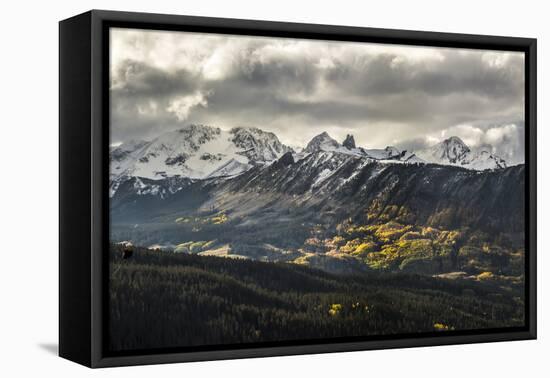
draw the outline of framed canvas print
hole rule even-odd
[[[536,40],[531,39],[100,11],[92,11],[60,22],[60,356],[95,367],[528,339],[536,338],[536,153]]]

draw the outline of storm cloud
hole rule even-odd
[[[490,143],[495,153],[514,163],[524,161],[524,58],[523,53],[341,42],[119,29],[111,29],[110,91],[111,95],[111,139],[113,143],[133,139],[150,139],[162,132],[178,128],[190,123],[201,123],[228,129],[239,126],[256,127],[275,132],[284,143],[293,146],[303,146],[314,136],[325,130],[340,141],[349,133],[353,134],[358,145],[370,148],[391,145],[412,149],[432,144],[452,135],[460,136],[472,147]]]

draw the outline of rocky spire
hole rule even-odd
[[[348,134],[342,144],[342,145],[348,149],[352,149],[356,148],[355,140],[354,139],[353,135]]]

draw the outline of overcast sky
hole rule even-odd
[[[276,133],[283,143],[293,146],[303,146],[314,136],[325,131],[340,142],[349,134],[353,134],[358,145],[369,148],[382,148],[388,145],[411,149],[433,144],[453,135],[460,136],[468,145],[492,144],[495,153],[512,163],[524,162],[524,58],[522,53],[323,41],[120,29],[111,29],[111,141],[115,143],[131,139],[151,139],[160,133],[178,128],[190,123],[201,123],[228,129],[238,126],[255,127]]]

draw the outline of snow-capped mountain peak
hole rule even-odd
[[[342,144],[340,144],[330,136],[327,132],[323,132],[312,139],[304,149],[303,154],[299,154],[298,159],[303,158],[304,154],[318,152],[328,152],[356,156],[381,161],[397,161],[424,162],[417,157],[412,160],[408,160],[411,156],[411,154],[407,154],[406,151],[401,151],[392,146],[388,146],[382,149],[366,149],[361,147],[357,147],[353,135],[348,134]]]
[[[233,134],[232,142],[238,147],[243,148],[243,152],[250,160],[265,162],[276,160],[286,152],[293,152],[293,149],[281,143],[276,135],[271,132],[267,132],[257,128],[248,128],[238,127],[230,130],[230,134]]]
[[[313,138],[307,145],[304,151],[308,153],[311,153],[319,151],[325,151],[327,152],[334,151],[340,147],[340,144],[330,136],[327,132],[323,132]]]
[[[458,136],[451,136],[451,137],[442,141],[431,148],[432,156],[437,159],[445,161],[449,161],[450,163],[454,164],[463,160],[466,155],[470,153],[470,149]]]
[[[492,147],[489,145],[483,145],[476,148],[470,148],[463,140],[456,136],[452,136],[440,142],[431,147],[421,150],[415,152],[418,157],[428,162],[446,165],[456,165],[478,170],[489,169],[505,168],[506,164],[504,160],[492,154]]]
[[[115,180],[130,177],[139,177],[151,180],[157,180],[169,177],[186,177],[192,179],[200,179],[223,176],[232,176],[243,172],[255,165],[274,161],[292,149],[281,143],[275,134],[255,128],[235,128],[228,131],[215,127],[196,124],[191,124],[182,128],[161,134],[150,142],[128,142],[111,149],[110,153],[111,173],[111,179]]]

